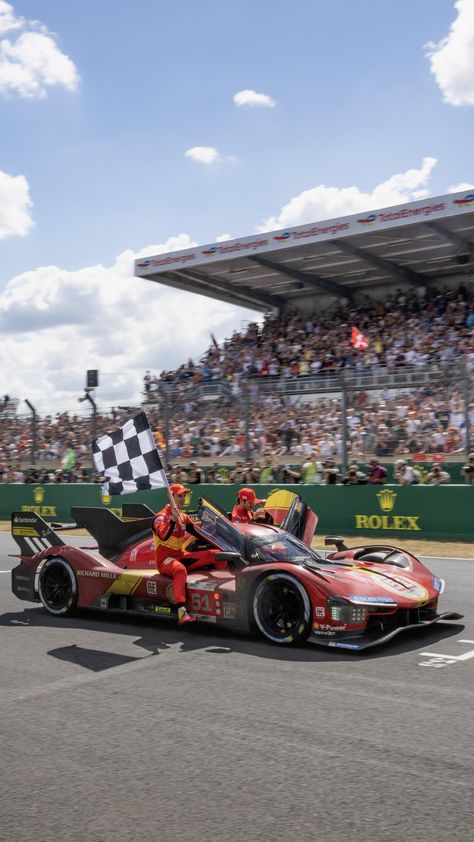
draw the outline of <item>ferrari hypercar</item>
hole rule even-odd
[[[276,645],[290,645],[308,640],[323,646],[359,650],[386,642],[404,630],[423,628],[439,621],[461,619],[462,615],[438,612],[438,601],[445,584],[409,552],[383,545],[347,548],[340,537],[325,539],[336,547],[324,557],[310,548],[318,518],[296,493],[283,490],[274,492],[266,501],[263,521],[248,524],[232,523],[227,513],[208,500],[202,499],[196,516],[198,537],[190,536],[183,561],[187,567],[187,609],[197,620],[246,634],[257,633]],[[65,544],[59,532],[33,512],[12,512],[12,534],[20,549],[20,563],[12,571],[12,590],[19,599],[41,603],[49,614],[62,618],[79,608],[138,614],[176,620],[172,580],[156,572],[151,532],[152,511],[141,505],[124,505],[122,519],[107,509],[77,507],[70,510],[76,527],[85,527],[98,545],[92,549]]]

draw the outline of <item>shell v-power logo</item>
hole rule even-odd
[[[421,531],[421,527],[419,523],[420,516],[408,515],[398,515],[390,514],[395,507],[397,492],[387,488],[383,488],[376,494],[382,514],[355,514],[355,528],[369,530],[388,529],[400,531]]]

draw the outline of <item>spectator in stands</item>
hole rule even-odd
[[[474,453],[470,453],[467,460],[466,464],[461,468],[461,475],[464,477],[466,484],[474,484]]]
[[[378,459],[374,458],[369,461],[370,467],[367,476],[367,480],[369,484],[374,484],[378,485],[384,484],[387,476],[387,470],[385,466],[381,465]]]
[[[400,459],[395,462],[394,471],[394,477],[400,485],[404,485],[419,484],[421,477],[419,470],[408,465],[405,460]]]
[[[435,464],[432,469],[432,471],[427,474],[424,479],[424,485],[434,485],[449,484],[451,480],[450,474],[442,469],[442,468],[439,464]]]
[[[321,484],[323,477],[323,467],[322,462],[318,460],[318,452],[314,449],[305,463],[302,464],[302,472],[303,482],[307,484]]]
[[[260,475],[259,479],[260,483],[265,484],[270,484],[276,482],[277,472],[277,466],[273,464],[273,460],[271,454],[264,455],[263,465],[260,471]]]
[[[196,484],[201,484],[206,482],[205,473],[198,465],[196,461],[191,461],[189,466],[188,473],[187,483]]]
[[[282,470],[281,475],[281,481],[286,484],[291,483],[297,483],[301,482],[301,473],[294,470],[290,464],[286,464]]]
[[[347,472],[343,480],[343,485],[363,485],[367,484],[367,476],[364,472],[360,471],[358,464],[354,463],[349,466],[349,467]]]
[[[323,477],[323,484],[337,484],[340,473],[339,469],[336,465],[334,459],[330,458],[325,461],[323,465],[324,470]]]

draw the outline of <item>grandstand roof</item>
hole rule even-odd
[[[135,275],[168,286],[262,311],[278,308],[316,293],[351,299],[356,291],[368,293],[373,288],[392,283],[425,287],[432,282],[474,271],[474,191],[464,191],[387,208],[206,245],[138,259],[135,263]]]

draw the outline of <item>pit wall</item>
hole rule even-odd
[[[319,516],[317,533],[324,535],[331,534],[373,536],[374,543],[383,538],[407,538],[474,541],[474,486],[459,485],[441,486],[352,486],[316,486],[299,484],[283,486],[288,490],[294,490]],[[109,508],[120,516],[123,503],[144,503],[156,511],[167,502],[166,492],[162,489],[117,497],[102,497],[100,484],[46,484],[42,486],[31,484],[0,484],[0,520],[10,520],[11,510],[35,511],[48,521],[69,522],[71,506],[88,506]],[[205,496],[229,512],[236,501],[237,485],[208,485],[191,485],[191,494],[186,507],[191,510],[198,508],[198,497]],[[276,485],[252,485],[258,498],[265,498],[276,489]]]

